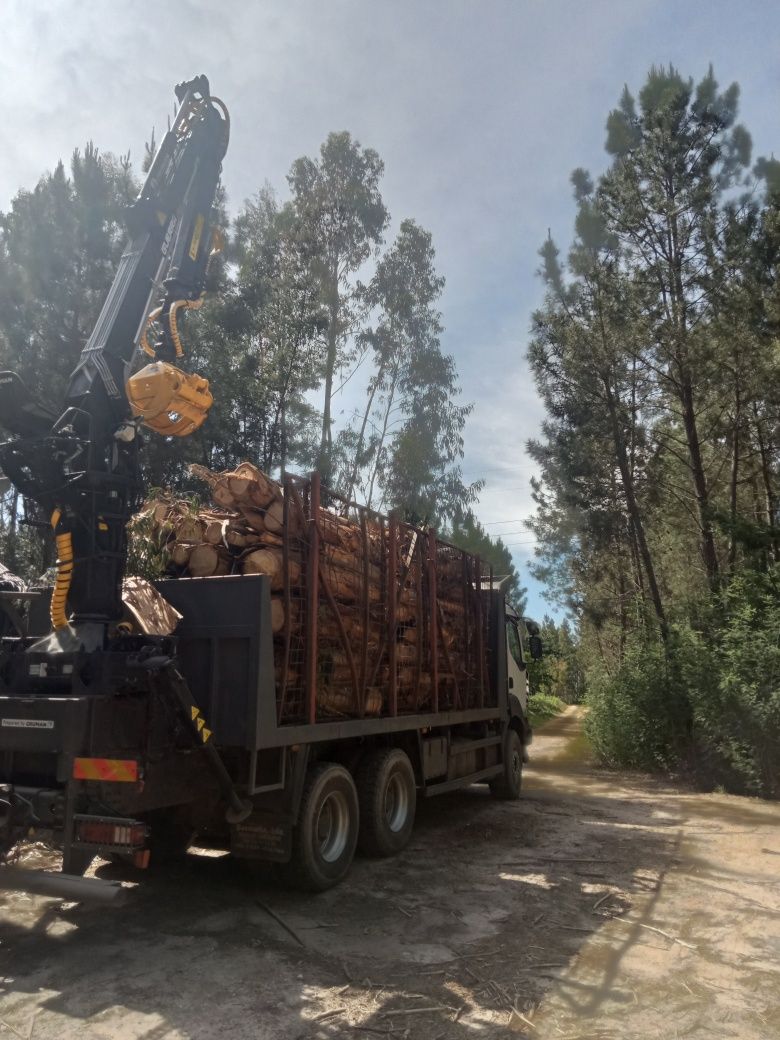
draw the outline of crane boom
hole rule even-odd
[[[61,641],[95,647],[105,645],[111,623],[122,617],[121,588],[127,554],[126,524],[142,498],[143,483],[139,460],[142,424],[164,435],[187,435],[202,425],[212,401],[207,380],[177,367],[184,355],[178,321],[180,311],[201,305],[210,258],[220,247],[219,236],[212,223],[212,210],[229,136],[229,116],[223,103],[211,95],[207,77],[201,76],[176,86],[177,112],[155,155],[139,195],[127,214],[129,239],[101,312],[68,383],[64,412],[58,417],[34,402],[14,373],[0,373],[0,423],[15,437],[0,446],[0,466],[26,499],[36,504],[39,520],[52,523],[58,550],[58,573],[52,604],[52,623]]]

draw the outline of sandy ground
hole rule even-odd
[[[173,871],[145,874],[122,909],[108,911],[13,893],[0,897],[0,1035],[28,1040],[171,1040],[375,1037],[445,1040],[520,1036],[577,1040],[731,1037],[743,1040],[780,1038],[780,805],[718,795],[702,796],[642,777],[604,772],[588,763],[578,709],[570,709],[538,734],[520,803],[496,803],[482,787],[423,803],[411,847],[393,861],[358,860],[347,883],[323,896],[302,897],[251,877],[226,857],[191,855]],[[116,877],[116,867],[102,866],[97,873]]]

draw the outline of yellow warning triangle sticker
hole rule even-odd
[[[199,713],[199,707],[198,709],[195,705],[191,706],[191,716],[192,720],[194,720],[198,717]]]
[[[208,728],[204,728],[202,732],[202,736],[203,744],[207,742],[212,733]]]
[[[205,720],[201,717],[197,718],[197,728],[199,732],[204,728],[205,724]]]

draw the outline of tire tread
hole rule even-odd
[[[414,783],[414,772],[407,754],[400,748],[379,749],[367,754],[357,771],[356,780],[360,810],[360,824],[358,846],[362,854],[373,857],[388,857],[400,852],[411,836],[415,812],[416,787]],[[410,812],[412,823],[402,843],[390,843],[382,834],[384,820],[379,818],[383,811],[380,800],[381,790],[386,778],[386,765],[392,758],[407,763],[412,781],[411,802]]]
[[[354,852],[356,841],[352,841],[352,847],[346,868],[340,876],[334,879],[326,879],[316,874],[316,864],[312,864],[303,829],[304,821],[312,794],[324,774],[335,769],[342,770],[352,782],[350,774],[344,767],[332,762],[319,762],[311,768],[305,782],[300,804],[299,821],[293,830],[291,859],[284,869],[285,878],[292,886],[303,891],[316,892],[324,891],[338,883],[349,870]],[[356,831],[359,820],[354,820]],[[356,798],[358,809],[360,804]]]
[[[507,730],[505,738],[504,763],[504,772],[488,783],[492,797],[501,800],[517,800],[521,797],[522,777],[522,756],[521,759],[521,772],[520,779],[516,786],[509,777],[507,767],[511,750],[510,745],[519,741],[521,757],[523,750],[522,739],[515,729],[511,728]]]

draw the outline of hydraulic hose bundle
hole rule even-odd
[[[52,625],[55,630],[68,626],[67,601],[73,574],[74,558],[71,532],[62,526],[62,514],[60,509],[55,509],[51,517],[51,525],[54,531],[57,554],[56,569],[56,579],[51,601],[50,614]]]

